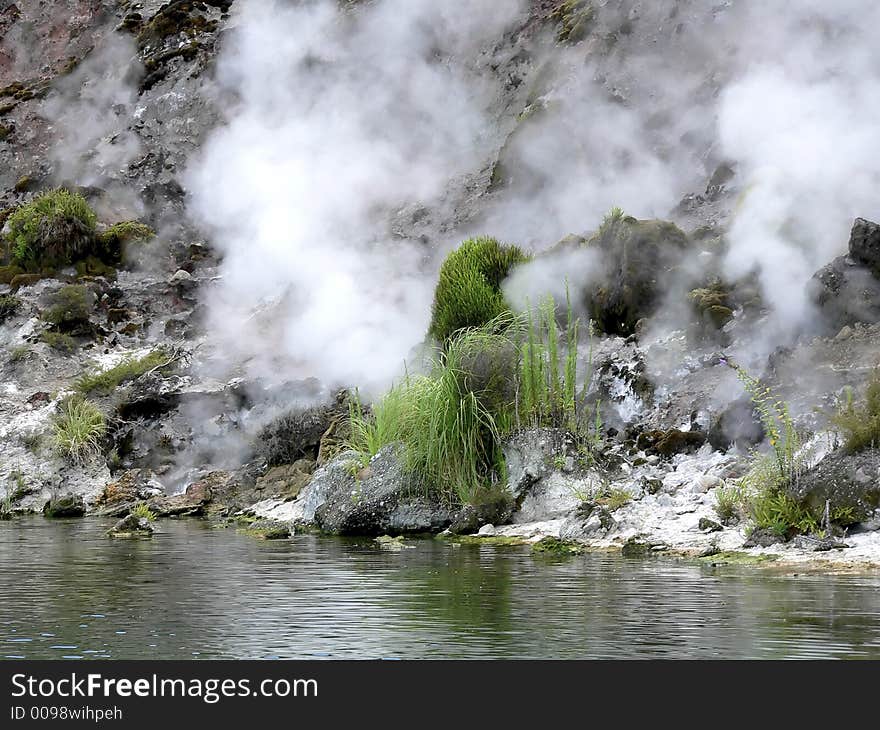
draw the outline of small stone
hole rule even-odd
[[[169,284],[177,286],[178,285],[185,285],[192,282],[193,278],[191,274],[183,269],[179,269],[169,278]]]
[[[717,522],[708,518],[703,517],[699,519],[698,526],[699,530],[707,532],[717,532],[723,530],[723,527]]]
[[[491,524],[488,524],[481,526],[477,533],[480,536],[493,536],[497,534],[496,528]]]
[[[844,325],[835,337],[834,340],[838,342],[849,338],[852,336],[853,329],[848,325]]]

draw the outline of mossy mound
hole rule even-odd
[[[689,292],[689,298],[696,314],[704,327],[719,330],[733,318],[733,303],[730,289],[716,278],[705,287],[695,289]]]
[[[456,332],[465,328],[478,327],[510,310],[500,287],[514,266],[529,261],[530,257],[518,247],[499,243],[495,238],[477,237],[468,240],[448,255],[441,268],[432,309],[432,320],[428,333],[441,343],[445,343]]]
[[[690,245],[686,234],[672,222],[660,220],[639,220],[616,209],[608,215],[600,228],[584,245],[601,252],[604,269],[601,284],[588,291],[585,303],[596,325],[605,333],[626,336],[634,333],[638,321],[653,314],[665,293],[667,274],[677,266]]]
[[[71,334],[82,333],[89,330],[89,321],[95,305],[95,295],[86,287],[79,285],[70,285],[62,288],[53,296],[50,305],[42,312],[42,319],[59,332]]]
[[[10,251],[12,263],[28,271],[63,266],[89,255],[95,244],[96,215],[82,196],[64,189],[54,189],[38,196],[12,213],[8,218]]]
[[[97,239],[98,249],[105,260],[119,260],[123,257],[125,248],[128,244],[148,241],[156,235],[155,231],[145,224],[138,221],[131,220],[116,223],[109,227],[98,235]]]

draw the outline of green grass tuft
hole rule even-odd
[[[137,518],[143,518],[150,522],[155,522],[156,516],[145,503],[141,502],[131,509],[130,514]]]
[[[160,367],[168,362],[169,358],[168,354],[162,349],[157,349],[140,358],[129,358],[109,369],[102,372],[83,375],[76,381],[76,387],[81,393],[90,394],[108,395],[119,386],[124,383],[135,379],[149,371]]]
[[[432,317],[429,333],[441,343],[446,343],[458,330],[481,326],[510,310],[501,290],[501,285],[515,265],[529,261],[530,257],[518,247],[500,244],[496,239],[485,237],[468,239],[448,255],[441,268],[433,302]]]
[[[51,303],[41,315],[43,320],[59,331],[72,331],[87,325],[94,308],[95,296],[89,289],[80,285],[70,285],[62,287],[53,297]]]
[[[78,395],[71,395],[60,403],[52,424],[54,444],[57,451],[71,462],[77,464],[83,464],[96,457],[101,453],[101,444],[107,430],[106,420],[103,413],[93,404]]]
[[[880,446],[880,370],[875,370],[867,383],[863,399],[856,403],[851,389],[847,389],[836,414],[830,419],[844,437],[844,447],[850,454],[869,448]]]
[[[8,219],[12,263],[30,270],[66,265],[88,254],[95,240],[96,215],[81,195],[59,188],[39,195],[29,203],[18,208]]]

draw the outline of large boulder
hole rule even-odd
[[[399,457],[399,448],[393,445],[383,448],[364,469],[351,452],[344,453],[316,472],[304,498],[322,502],[315,508],[314,519],[318,527],[329,533],[344,535],[376,535],[438,532],[449,526],[454,519],[456,510],[423,493],[412,476],[406,473]]]
[[[85,503],[83,497],[77,494],[70,494],[54,498],[47,502],[44,507],[43,512],[46,517],[53,518],[60,518],[81,517],[85,515],[86,509]]]
[[[690,245],[686,234],[673,223],[661,220],[640,220],[617,211],[608,216],[598,231],[586,242],[586,247],[599,253],[601,262],[601,275],[587,288],[586,305],[591,317],[601,330],[607,333],[627,336],[635,332],[637,321],[652,316],[668,291],[674,270],[679,268]]]
[[[851,230],[848,255],[838,257],[815,274],[811,283],[811,292],[813,299],[823,312],[823,319],[830,330],[836,331],[843,327],[857,322],[872,323],[880,321],[880,225],[857,217]]]
[[[843,525],[868,520],[880,503],[880,449],[869,449],[853,454],[846,453],[843,449],[833,452],[820,461],[817,465],[800,476],[787,490],[790,496],[807,505],[818,514],[823,512],[827,501],[830,507],[830,518]]]

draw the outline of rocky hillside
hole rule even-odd
[[[827,230],[813,225],[815,190],[792,168],[781,184],[763,174],[730,126],[729,103],[746,98],[742,73],[763,48],[721,44],[754,18],[750,11],[707,9],[691,2],[628,2],[612,9],[582,0],[476,3],[472,16],[415,3],[399,14],[393,0],[307,3],[274,15],[271,2],[56,0],[38,4],[0,0],[0,516],[23,513],[128,515],[145,504],[152,516],[201,515],[278,538],[299,527],[372,535],[444,532],[488,540],[542,540],[563,551],[587,545],[714,554],[746,547],[796,556],[833,550],[840,560],[877,561],[880,552],[877,366],[880,354],[880,210],[829,206]],[[267,26],[292,40],[266,59]],[[322,35],[296,36],[295,19]],[[520,244],[515,249],[478,233]]]

